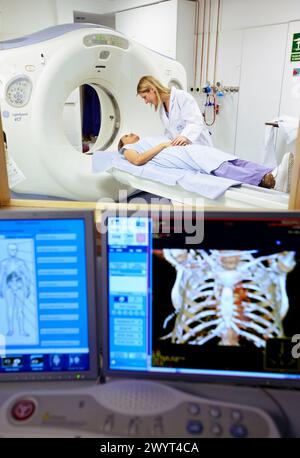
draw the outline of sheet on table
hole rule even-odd
[[[241,182],[234,180],[218,177],[195,171],[173,168],[166,168],[150,162],[142,166],[135,166],[129,162],[117,152],[101,151],[96,151],[93,156],[92,167],[94,173],[108,172],[114,169],[125,171],[135,176],[148,179],[173,186],[178,185],[186,190],[195,192],[204,197],[211,199],[216,199],[224,194],[226,190],[233,186],[241,185]]]

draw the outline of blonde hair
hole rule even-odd
[[[159,105],[163,104],[162,103],[162,98],[160,97],[164,94],[169,96],[172,90],[165,86],[158,80],[152,76],[148,75],[146,75],[141,78],[138,83],[137,88],[137,95],[142,94],[140,93],[149,92],[151,88],[155,91],[158,101],[158,106],[155,107],[155,111],[157,111]]]

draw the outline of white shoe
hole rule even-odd
[[[274,189],[279,191],[288,193],[290,190],[291,179],[292,171],[294,163],[294,153],[286,153],[283,157],[281,163],[271,172],[275,179],[276,183]]]

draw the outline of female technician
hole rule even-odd
[[[137,87],[137,93],[147,104],[149,103],[155,107],[155,111],[159,110],[160,118],[165,128],[165,135],[172,140],[172,146],[183,146],[191,143],[209,146],[213,146],[210,134],[206,126],[201,112],[194,98],[188,92],[173,87],[170,89],[166,87],[158,80],[152,76],[143,76],[140,80]]]

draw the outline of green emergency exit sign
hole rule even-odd
[[[292,48],[291,57],[291,61],[300,61],[300,33],[295,33],[293,36]]]

